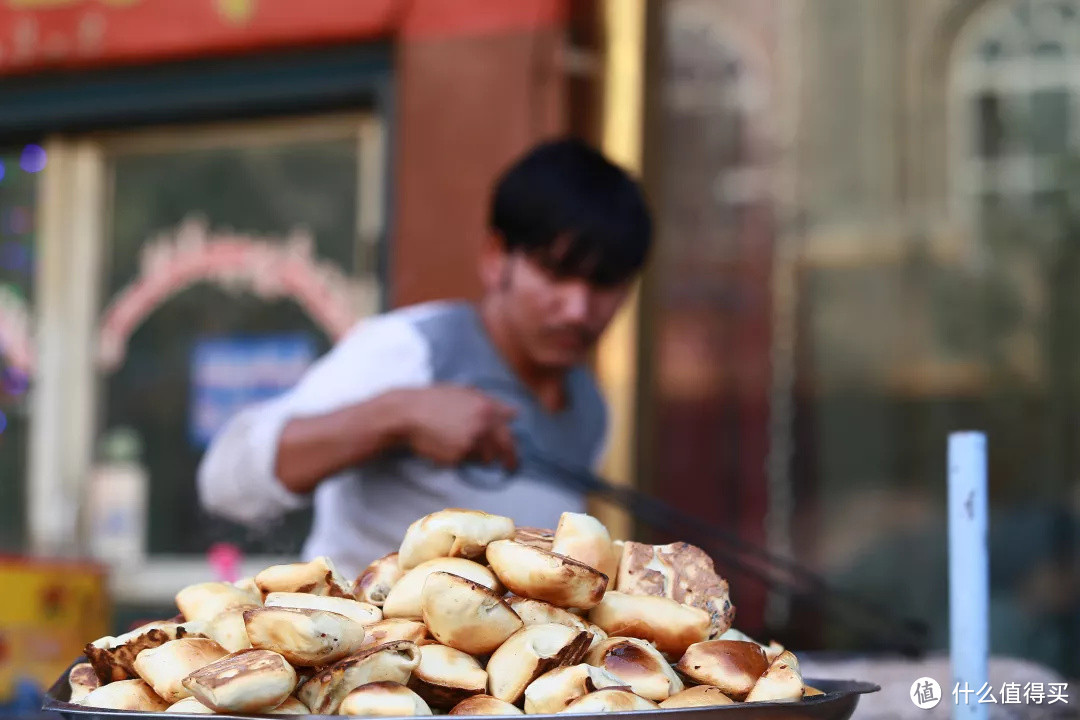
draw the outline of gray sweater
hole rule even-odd
[[[303,552],[305,558],[328,555],[346,575],[353,576],[374,559],[397,549],[408,525],[421,516],[448,507],[478,509],[512,517],[519,526],[554,527],[562,511],[584,512],[582,496],[535,479],[526,465],[511,483],[490,490],[463,482],[460,470],[439,467],[405,452],[326,478],[310,496],[288,492],[274,474],[278,440],[284,426],[293,418],[322,414],[371,398],[390,389],[452,383],[476,387],[517,408],[514,431],[549,456],[568,465],[593,468],[599,460],[606,431],[606,411],[597,386],[586,367],[573,368],[567,375],[568,402],[564,410],[553,413],[544,409],[512,373],[490,341],[472,304],[460,302],[441,302],[412,306],[360,322],[333,350],[315,363],[291,392],[243,411],[233,418],[213,441],[198,471],[200,501],[211,512],[248,525],[258,525],[313,501],[315,521]]]

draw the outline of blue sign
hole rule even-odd
[[[305,334],[294,334],[216,338],[197,341],[192,351],[189,432],[192,443],[204,449],[217,432],[240,410],[282,394],[293,387],[315,358],[316,346],[312,338]]]

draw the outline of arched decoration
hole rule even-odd
[[[1062,190],[1061,159],[1080,150],[1080,0],[1000,0],[985,3],[972,10],[957,33],[950,55],[950,124],[951,194],[955,208],[976,232],[992,225],[1000,211],[1022,212],[1037,220],[1058,206]]]
[[[313,257],[314,239],[305,231],[295,231],[285,239],[256,237],[231,233],[211,233],[203,220],[187,218],[173,235],[167,234],[146,245],[142,252],[140,274],[116,295],[104,311],[99,327],[97,363],[105,373],[114,370],[124,361],[130,336],[153,311],[171,297],[199,282],[211,282],[230,290],[251,292],[265,299],[289,298],[297,302],[319,327],[336,341],[358,320],[363,288],[348,279],[338,267]]]
[[[1067,54],[1080,53],[1080,35],[1076,32],[1080,24],[1080,9],[1074,0],[998,0],[984,4],[970,19],[961,35],[968,35],[968,44],[977,43],[968,50],[974,50],[978,59],[991,67],[999,67],[1001,63],[1021,61],[1029,64],[1032,60],[1055,59]]]

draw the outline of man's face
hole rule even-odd
[[[631,280],[611,286],[599,286],[581,278],[558,276],[536,261],[523,254],[502,252],[499,263],[500,269],[497,277],[491,278],[498,285],[490,290],[500,294],[508,327],[527,356],[538,366],[553,368],[567,368],[584,360],[610,322],[629,292]]]

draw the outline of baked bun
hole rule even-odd
[[[554,531],[550,529],[530,527],[517,527],[511,539],[517,542],[539,548],[544,550],[551,551],[554,539]]]
[[[662,652],[674,657],[680,657],[689,646],[706,639],[710,629],[710,617],[708,613],[698,608],[682,604],[665,597],[634,595],[614,591],[606,593],[600,603],[591,609],[588,616],[589,620],[601,628],[610,636],[637,637],[651,642]]]
[[[253,647],[279,653],[295,666],[320,666],[338,661],[360,650],[365,634],[364,626],[349,618],[334,612],[320,610],[280,607],[263,607],[245,611],[244,616],[248,637]]]
[[[544,601],[563,608],[590,608],[599,603],[607,586],[607,577],[595,569],[568,557],[510,540],[499,540],[488,545],[486,556],[491,568],[502,583],[516,595]]]
[[[165,712],[191,714],[216,714],[214,710],[204,705],[194,696],[189,695],[167,707]]]
[[[789,651],[783,651],[770,665],[763,675],[756,682],[746,698],[746,702],[789,702],[801,699],[804,693],[804,687],[799,664],[794,654]]]
[[[385,600],[382,609],[385,618],[405,618],[418,620],[422,618],[422,594],[424,585],[429,575],[435,572],[447,572],[467,579],[493,589],[498,589],[498,581],[492,571],[476,562],[460,558],[445,557],[427,561],[411,569],[392,587]]]
[[[504,701],[487,694],[481,694],[472,696],[463,700],[452,708],[447,714],[451,715],[518,715],[523,714],[521,709]]]
[[[300,686],[297,692],[298,697],[310,710],[312,714],[321,715],[336,714],[345,696],[356,688],[372,682],[389,681],[404,685],[408,682],[411,673],[419,665],[420,653],[416,644],[408,641],[396,641],[365,649],[318,672]]]
[[[658,704],[665,709],[671,708],[704,707],[733,704],[733,700],[724,694],[719,688],[709,685],[696,685],[673,695]]]
[[[175,597],[176,605],[187,621],[208,622],[226,610],[243,607],[257,606],[262,604],[261,596],[237,587],[231,583],[219,582],[207,582],[187,586],[178,592]]]
[[[597,690],[614,687],[629,689],[626,683],[601,668],[583,663],[553,669],[538,677],[524,690],[524,706],[526,714],[548,714],[560,712],[575,700]]]
[[[203,633],[223,647],[228,652],[235,652],[251,647],[244,619],[244,611],[260,607],[256,605],[248,605],[225,610],[204,624]]]
[[[381,608],[390,589],[405,573],[399,565],[397,551],[386,555],[374,561],[359,574],[352,588],[352,593],[357,600],[368,603]]]
[[[430,707],[442,710],[449,710],[467,697],[484,693],[487,686],[487,673],[476,659],[462,651],[441,644],[427,644],[419,647],[420,659],[418,666],[414,669],[408,682],[408,687],[421,697]]]
[[[292,715],[306,715],[310,714],[310,710],[298,699],[291,694],[286,700],[272,710],[268,711],[268,714],[281,715],[281,714]]]
[[[511,518],[479,511],[449,508],[428,515],[413,522],[407,530],[399,550],[398,563],[402,569],[408,570],[426,561],[441,557],[463,557],[469,559],[482,558],[487,545],[492,541],[512,537],[516,528]]]
[[[255,583],[254,576],[242,578],[232,583],[235,587],[255,596],[261,596],[261,592]]]
[[[285,701],[295,689],[297,681],[295,670],[282,655],[268,650],[253,648],[230,654],[190,674],[183,682],[184,686],[203,704],[219,713],[257,713],[270,711]]]
[[[427,626],[421,621],[402,618],[387,618],[366,627],[366,634],[361,649],[396,641],[405,640],[417,643],[429,639],[429,632]]]
[[[603,640],[607,639],[608,635],[605,631],[596,625],[567,610],[555,606],[543,601],[512,595],[504,598],[508,604],[526,625],[532,625],[548,623],[556,623],[587,631],[592,635],[590,649]]]
[[[735,640],[710,640],[691,645],[675,665],[679,672],[697,683],[716,686],[725,694],[737,701],[743,701],[769,665],[762,649],[757,643]]]
[[[684,684],[658,650],[649,643],[637,638],[623,637],[611,637],[588,652],[586,660],[589,664],[603,668],[629,686],[634,693],[650,700],[659,702],[683,690]]]
[[[558,667],[577,664],[586,652],[591,639],[588,632],[554,623],[525,626],[513,635],[491,655],[487,663],[488,681],[488,690],[491,695],[508,703],[516,704],[521,700],[528,685],[541,675]]]
[[[389,681],[377,681],[360,686],[348,693],[342,701],[338,711],[339,715],[358,716],[395,717],[426,715],[432,715],[432,710],[422,698],[404,685]]]
[[[134,667],[139,676],[151,686],[157,695],[170,704],[174,703],[192,694],[183,686],[182,681],[191,673],[227,655],[228,651],[212,639],[206,638],[183,638],[167,642],[160,646],[144,650],[135,658]]]
[[[69,703],[78,704],[91,692],[101,686],[101,682],[91,664],[87,662],[77,664],[70,670],[68,679],[70,690]]]
[[[565,713],[584,714],[652,710],[658,709],[657,704],[630,691],[620,689],[610,688],[591,693],[576,700],[561,712]]]
[[[108,636],[100,638],[85,646],[84,652],[102,684],[121,680],[138,678],[138,674],[134,667],[134,662],[139,653],[146,649],[160,646],[169,641],[189,636],[205,637],[200,631],[204,624],[195,622],[179,623],[171,621],[154,621],[116,637]]]
[[[152,712],[161,712],[167,709],[169,704],[157,695],[143,679],[132,679],[112,682],[101,686],[88,693],[79,704],[88,707],[117,710]]]
[[[551,551],[571,558],[597,570],[610,579],[615,578],[618,568],[609,531],[598,519],[588,514],[563,512],[554,533]]]
[[[523,627],[523,622],[499,594],[490,588],[462,577],[444,572],[436,572],[427,576],[421,598],[422,617],[433,637],[441,643],[469,654],[484,655],[491,653],[515,632]]]
[[[732,625],[735,609],[730,600],[728,583],[716,573],[711,558],[698,547],[681,542],[657,546],[627,541],[623,545],[617,577],[611,589],[631,595],[647,595],[664,597],[702,609],[710,615],[709,633],[706,639],[716,639]]]
[[[331,612],[344,616],[364,626],[368,626],[382,619],[382,611],[377,607],[369,603],[357,601],[349,598],[314,595],[307,593],[272,592],[268,594],[264,602],[265,607],[281,607],[319,610]]]
[[[294,563],[271,566],[256,575],[254,580],[264,597],[271,593],[278,592],[305,593],[354,599],[347,581],[340,575],[329,557],[321,556],[307,562]]]

